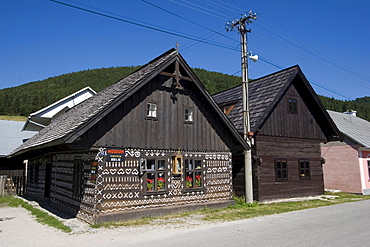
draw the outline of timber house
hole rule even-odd
[[[246,143],[200,82],[181,55],[175,49],[171,49],[126,77],[72,108],[54,120],[36,135],[12,152],[10,156],[21,157],[28,161],[27,194],[38,199],[48,200],[53,207],[75,214],[78,218],[90,223],[124,220],[146,216],[209,207],[224,206],[232,202],[233,191],[232,178],[232,156],[237,150],[249,148]]]
[[[250,129],[254,134],[252,139],[253,179],[254,200],[260,201],[283,198],[319,195],[324,193],[323,173],[320,143],[341,139],[341,134],[327,112],[316,94],[305,77],[299,66],[294,66],[249,82]],[[238,86],[212,96],[237,129],[239,133],[243,134],[242,87]],[[244,195],[244,168],[242,160],[242,150],[238,156],[233,156],[233,179],[235,195]]]

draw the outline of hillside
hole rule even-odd
[[[54,77],[39,81],[29,83],[16,87],[4,89],[0,90],[0,115],[27,116],[31,113],[36,111],[87,86],[89,86],[98,92],[138,69],[140,66],[132,66],[130,67],[116,67],[96,69],[74,72]],[[240,84],[240,77],[209,71],[203,69],[193,68],[195,73],[210,93],[213,94],[222,91]],[[343,112],[350,109],[358,111],[358,116],[370,121],[370,97],[365,97],[357,99],[353,101],[343,101],[321,96],[319,96],[326,108],[334,111]]]

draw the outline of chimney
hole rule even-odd
[[[342,113],[352,116],[355,116],[356,118],[357,111],[351,110],[346,110],[348,111]]]

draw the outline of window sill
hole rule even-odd
[[[146,191],[142,194],[145,195],[161,195],[168,194],[168,191],[167,190],[164,190],[160,191]]]
[[[159,121],[158,120],[158,118],[156,117],[151,117],[147,116],[146,118],[145,116],[145,120]]]

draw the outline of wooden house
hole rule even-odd
[[[171,49],[131,74],[74,107],[55,119],[35,136],[14,151],[11,156],[22,157],[28,160],[28,173],[27,194],[42,199],[48,199],[53,206],[75,214],[81,219],[90,223],[122,220],[177,211],[225,205],[231,202],[233,193],[232,178],[232,154],[237,150],[249,148],[237,131],[208,93],[177,50]]]
[[[320,143],[340,139],[340,133],[302,72],[298,65],[283,70],[249,82],[250,127],[254,134],[252,139],[253,175],[254,199],[260,201],[273,199],[316,195],[323,194],[324,190],[322,160],[320,149]],[[243,133],[242,94],[242,87],[238,86],[212,96],[241,134]],[[241,155],[233,158],[233,181],[235,193],[239,195],[244,195],[244,168]]]
[[[339,190],[344,192],[357,193],[366,195],[370,195],[370,122],[367,121],[356,116],[356,112],[352,111],[343,113],[331,111],[328,111],[331,117],[340,130],[344,137],[344,141],[339,143],[339,141],[322,144],[322,155],[326,161],[323,166],[324,170],[324,183],[325,189],[332,190]]]

